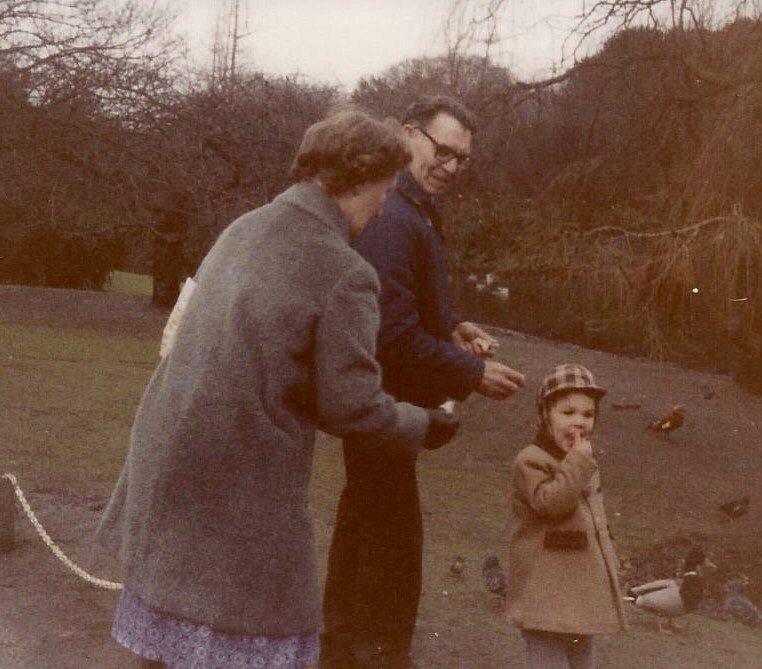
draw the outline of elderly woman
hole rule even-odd
[[[291,172],[298,182],[267,205],[244,215],[224,231],[199,268],[196,284],[169,352],[160,362],[146,389],[134,423],[126,463],[101,524],[101,532],[115,525],[121,538],[121,564],[124,587],[111,633],[119,643],[143,658],[144,666],[219,668],[239,667],[298,668],[317,666],[321,618],[308,494],[316,426],[335,435],[373,434],[382,437],[382,448],[436,448],[453,436],[458,423],[443,413],[398,403],[382,391],[374,353],[379,317],[377,307],[378,281],[372,268],[348,244],[377,212],[397,173],[411,159],[399,128],[352,109],[315,124],[306,131]]]

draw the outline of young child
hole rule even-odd
[[[512,508],[516,526],[511,538],[507,571],[507,615],[521,629],[526,645],[528,666],[533,669],[589,669],[594,667],[592,634],[623,632],[627,626],[617,576],[617,560],[610,536],[603,504],[599,475],[590,440],[597,419],[600,400],[606,391],[597,385],[590,371],[581,365],[565,364],[555,368],[544,379],[538,395],[539,427],[534,443],[519,453],[514,466]]]

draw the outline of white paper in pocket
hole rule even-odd
[[[172,311],[164,328],[160,348],[160,357],[163,358],[169,353],[174,343],[177,329],[181,321],[189,300],[196,286],[196,282],[189,276],[185,281]]]

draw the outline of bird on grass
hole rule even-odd
[[[684,560],[683,576],[678,579],[662,579],[629,588],[625,599],[641,609],[657,616],[657,631],[671,633],[682,629],[676,624],[675,619],[697,609],[704,596],[705,580],[702,571],[702,567],[715,568],[714,564],[708,560],[701,548],[692,548]],[[662,628],[662,618],[667,618],[667,629]]]
[[[483,567],[483,571],[484,583],[487,590],[492,593],[499,596],[504,604],[505,602],[507,591],[506,577],[497,557],[494,555],[488,555],[485,559]]]
[[[731,580],[726,586],[726,596],[721,607],[721,611],[729,615],[734,619],[749,625],[756,625],[762,622],[762,614],[759,609],[744,593],[747,583],[744,579],[740,578]]]
[[[669,413],[665,416],[648,425],[647,429],[658,432],[668,434],[682,426],[684,424],[685,414],[685,410],[683,405],[675,405]]]
[[[742,498],[730,501],[719,506],[720,511],[731,520],[739,518],[747,513],[750,501],[749,495],[744,495]]]
[[[450,566],[449,571],[450,575],[457,578],[461,578],[463,574],[464,568],[464,558],[460,556],[456,556],[453,560]]]

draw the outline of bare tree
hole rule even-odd
[[[58,239],[64,247],[68,240],[87,241],[88,248],[111,246],[121,228],[141,220],[137,209],[129,205],[142,174],[135,160],[132,133],[162,118],[176,91],[180,45],[168,29],[173,16],[153,4],[130,0],[107,2],[100,0],[0,0],[0,77],[7,92],[0,100],[0,188],[13,207],[24,214],[6,222],[1,232],[21,243],[13,247],[20,249],[42,244],[44,239]]]
[[[12,66],[18,74],[23,76],[30,97],[37,105],[86,89],[88,94],[99,98],[102,105],[112,113],[118,114],[133,110],[135,105],[157,100],[163,91],[153,87],[161,83],[161,78],[154,75],[166,69],[180,54],[180,41],[170,38],[168,28],[174,17],[154,4],[131,0],[108,2],[101,0],[0,0],[0,61]]]
[[[456,89],[461,85],[461,77],[465,75],[471,81],[475,73],[471,67],[467,73],[461,71],[462,65],[470,59],[477,58],[482,65],[482,75],[486,76],[488,68],[493,63],[494,49],[500,45],[500,30],[503,10],[508,5],[507,0],[451,0],[450,4],[443,23],[442,31],[446,49],[446,57],[450,70],[448,76],[451,86]]]
[[[759,18],[762,5],[758,0],[595,0],[582,3],[582,8],[575,30],[577,41],[574,51],[575,58],[578,49],[592,36],[603,30],[613,32],[634,27],[645,27],[661,30],[685,31],[689,30],[702,31],[744,17]]]
[[[241,41],[251,33],[240,33],[241,25],[246,23],[246,4],[242,8],[239,0],[222,0],[216,17],[212,50],[212,86],[224,86],[228,82],[235,79],[238,73],[240,49]]]

